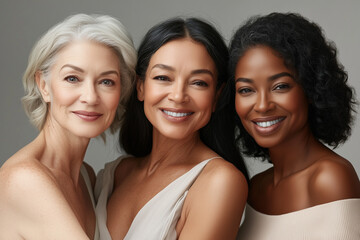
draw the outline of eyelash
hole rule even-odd
[[[244,94],[242,95],[246,94],[248,94],[253,91],[249,88],[240,88],[240,90],[239,88],[237,92],[240,94]]]
[[[279,84],[274,87],[274,90],[281,90],[290,88],[290,85],[283,83]]]
[[[195,85],[201,87],[206,87],[209,85],[204,81],[196,81],[192,83]]]
[[[113,80],[107,79],[103,79],[105,80],[101,80],[100,83],[107,86],[111,86],[115,85],[115,82]],[[110,83],[109,84],[105,84],[106,81]]]
[[[63,79],[70,83],[74,83],[79,81],[78,77],[71,75],[72,76],[68,76]],[[69,79],[73,79],[71,78],[76,79],[76,81],[72,81]]]
[[[71,75],[72,76],[68,76],[64,78],[64,80],[72,84],[76,83],[80,81],[78,77]],[[99,81],[100,83],[101,84],[107,86],[114,86],[115,84],[115,82],[113,80],[109,79],[104,79]],[[74,81],[70,79],[74,79],[76,81]],[[107,84],[105,83],[108,82]]]
[[[158,75],[160,76],[156,76],[152,79],[155,79],[161,81],[169,81],[170,80],[169,77],[162,75]]]

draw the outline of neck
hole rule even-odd
[[[42,146],[42,150],[39,157],[41,163],[47,167],[53,172],[64,174],[71,178],[75,185],[77,185],[79,179],[80,171],[81,166],[83,162],[88,144],[90,140],[89,138],[81,138],[70,133],[59,127],[54,127],[52,124],[46,123],[44,127],[35,141]]]
[[[194,150],[205,147],[205,146],[200,139],[199,134],[197,133],[185,139],[170,139],[161,135],[154,131],[153,136],[153,144],[151,153],[147,157],[146,165],[147,171],[150,176],[153,172],[161,166],[168,166],[174,164],[182,164],[191,163],[194,158]]]
[[[312,134],[310,130],[300,133],[290,139],[287,139],[283,144],[269,149],[270,158],[274,166],[274,183],[276,186],[280,180],[307,168],[316,161],[317,158],[313,158],[315,153],[319,152],[319,149],[323,149],[324,147]]]

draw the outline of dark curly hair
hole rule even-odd
[[[167,20],[156,25],[149,30],[141,42],[138,52],[138,59],[136,69],[137,76],[139,81],[145,81],[146,72],[151,58],[155,52],[165,44],[176,39],[190,38],[204,46],[215,63],[218,75],[217,80],[217,89],[223,86],[228,79],[227,67],[229,56],[227,47],[222,37],[212,25],[201,19],[197,18],[192,18],[184,19],[176,17]],[[142,157],[150,154],[152,147],[152,133],[153,127],[145,116],[143,103],[137,99],[137,91],[134,86],[132,92],[129,102],[127,103],[123,121],[121,126],[120,137],[120,146],[128,153],[138,157]],[[235,122],[232,124],[220,124],[226,119],[233,118],[224,109],[228,106],[222,100],[223,104],[218,104],[215,113],[213,113],[209,123],[200,130],[200,138],[206,145],[243,172],[248,181],[248,175],[245,164],[242,157],[237,150],[233,136],[235,126]]]
[[[233,99],[235,95],[235,86],[234,75],[237,63],[247,50],[259,45],[269,47],[275,51],[284,61],[285,66],[295,71],[295,79],[302,87],[309,101],[309,110],[308,119],[311,130],[316,139],[335,148],[340,144],[346,141],[350,134],[355,111],[355,94],[354,89],[347,85],[348,76],[343,67],[337,60],[337,50],[334,43],[325,39],[324,35],[320,26],[295,13],[272,13],[268,15],[252,17],[239,28],[232,38],[230,45],[229,76],[232,81],[228,81],[228,87],[231,91]],[[259,146],[243,127],[238,116],[236,114],[236,123],[239,129],[236,138],[239,148],[246,154],[253,157],[258,157],[269,160],[268,150]]]

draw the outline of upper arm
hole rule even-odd
[[[185,222],[178,239],[208,239],[234,239],[238,230],[245,205],[247,196],[247,183],[245,178],[241,172],[232,166],[214,166],[208,171],[202,173],[191,189],[188,196],[188,202],[184,209],[186,216]]]
[[[2,171],[0,174],[0,231],[0,236],[17,236],[22,239],[88,239],[77,219],[60,191],[50,177],[40,170],[35,167],[21,166]]]
[[[311,193],[309,194],[315,198],[312,200],[318,203],[322,203],[351,198],[360,198],[360,184],[359,179],[354,169],[350,163],[346,161],[324,161],[320,166],[314,175],[310,183]]]

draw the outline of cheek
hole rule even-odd
[[[248,112],[250,107],[249,108],[249,103],[243,98],[241,98],[237,95],[236,94],[235,101],[235,109],[237,113],[237,114],[241,120],[243,120]]]
[[[78,95],[76,91],[72,91],[71,89],[56,88],[56,85],[55,87],[51,89],[50,96],[52,105],[54,104],[66,106],[71,104],[72,103],[77,99]]]
[[[303,94],[297,93],[299,94],[293,94],[293,96],[289,96],[288,98],[284,98],[282,101],[282,105],[285,106],[287,106],[287,109],[294,114],[307,118],[308,110],[308,104],[307,100]]]
[[[207,92],[209,93],[199,94],[199,93],[195,95],[196,97],[196,104],[199,109],[203,109],[203,110],[212,112],[213,109],[215,104],[215,93],[211,92]]]
[[[120,93],[119,93],[115,92],[117,93],[107,94],[103,96],[102,97],[103,100],[102,100],[107,109],[108,109],[115,112],[118,106],[120,98]]]

